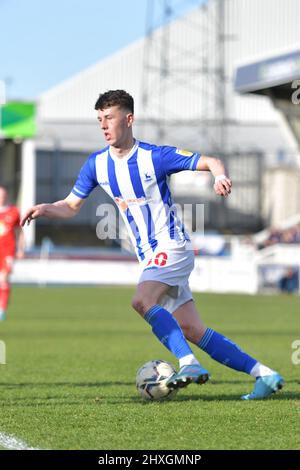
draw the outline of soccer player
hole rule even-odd
[[[253,392],[242,397],[246,400],[264,398],[279,390],[283,384],[283,379],[278,373],[262,364],[244,352],[233,342],[219,333],[204,325],[196,309],[188,282],[189,276],[194,266],[194,254],[189,245],[189,237],[172,206],[172,200],[168,184],[169,176],[173,173],[185,170],[198,171],[210,171],[215,178],[214,189],[217,195],[226,197],[230,194],[232,183],[222,162],[218,159],[166,146],[158,146],[138,141],[133,137],[134,105],[133,98],[124,90],[111,90],[100,95],[94,108],[98,111],[98,120],[108,146],[103,149],[90,155],[82,167],[76,182],[71,192],[65,199],[49,204],[40,204],[28,209],[21,221],[21,226],[40,216],[64,218],[75,216],[79,211],[85,200],[96,186],[101,186],[116,203],[126,225],[135,248],[137,257],[141,265],[141,274],[132,303],[133,308],[151,325],[153,332],[162,344],[170,350],[179,361],[179,372],[168,379],[167,386],[172,389],[185,386],[191,383],[204,384],[209,378],[209,373],[199,362],[193,353],[187,341],[188,340],[210,355],[215,360],[231,368],[251,375],[256,379]]]
[[[20,228],[20,216],[18,208],[8,204],[8,197],[7,190],[2,186],[0,186],[0,320],[6,320],[6,312],[10,294],[9,275],[12,269],[14,258],[23,258],[25,245],[24,236],[23,232]],[[17,253],[16,250],[16,244],[17,246]]]

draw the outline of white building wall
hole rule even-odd
[[[123,88],[138,97],[142,66],[143,40],[138,41],[115,54],[92,66],[41,95],[39,101],[39,118],[42,122],[46,120],[65,121],[80,121],[93,120],[97,117],[94,109],[94,105],[100,92],[111,89]]]

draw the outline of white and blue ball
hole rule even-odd
[[[169,399],[173,397],[177,393],[177,389],[175,390],[170,390],[166,385],[168,378],[176,372],[175,368],[169,363],[163,360],[153,360],[144,364],[137,372],[136,381],[136,385],[137,389],[143,398],[147,400],[160,400]]]

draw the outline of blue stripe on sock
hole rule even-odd
[[[150,324],[151,324],[151,320],[154,315],[159,311],[161,307],[158,305],[154,305],[154,306],[150,308],[144,316],[144,319]]]
[[[234,342],[222,335],[212,329],[208,328],[198,345],[202,350],[209,354],[212,359],[235,370],[241,371],[249,374],[254,366],[257,362],[257,360],[253,358],[240,349]]]
[[[198,345],[200,348],[204,350],[211,338],[214,332],[212,329],[208,328],[207,328],[205,333],[201,340],[200,341]]]

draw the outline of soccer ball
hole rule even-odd
[[[162,400],[168,398],[172,398],[176,394],[177,390],[171,390],[166,386],[166,382],[168,378],[176,372],[175,368],[169,363],[165,361],[161,360],[152,360],[143,365],[137,372],[136,381],[136,385],[137,389],[143,398],[147,400]]]

